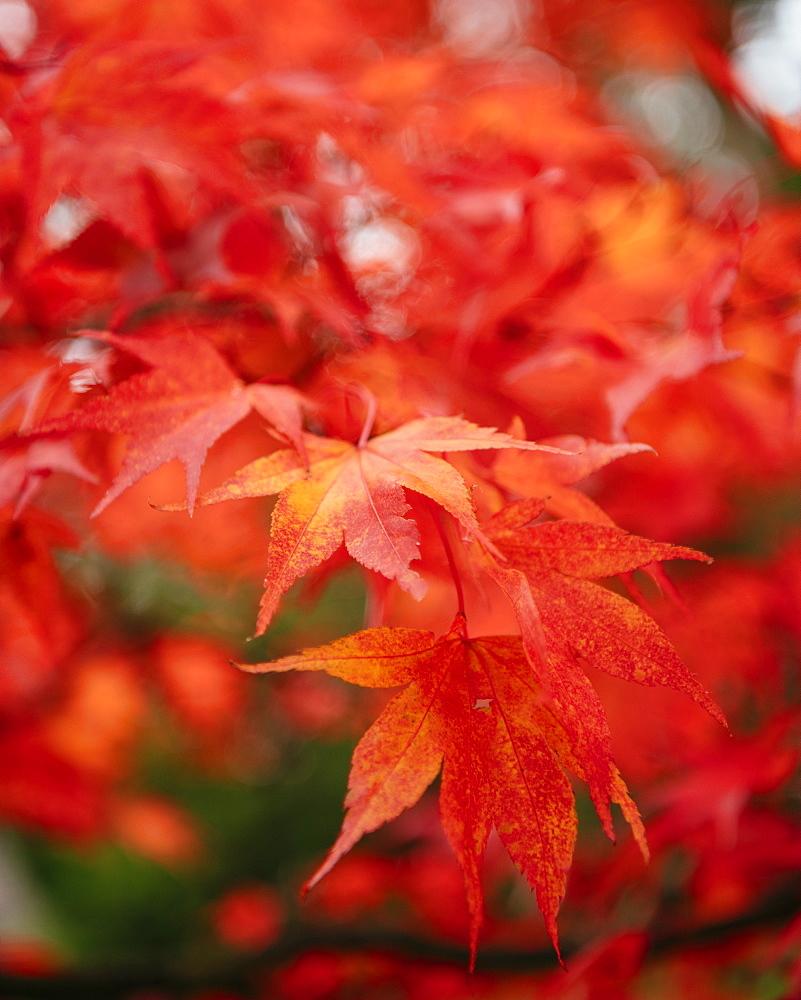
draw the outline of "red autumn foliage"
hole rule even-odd
[[[239,887],[230,891],[215,906],[213,918],[216,931],[222,941],[231,947],[243,951],[258,951],[273,943],[278,937],[282,920],[282,906],[274,890],[267,886],[252,885]]]
[[[689,162],[658,126],[613,99],[636,79],[715,89],[732,107],[714,114],[746,151],[755,143],[737,112],[745,105],[791,167],[799,165],[799,128],[792,116],[760,105],[738,72],[727,10],[701,2],[472,0],[232,2],[0,0],[0,694],[0,815],[10,826],[89,849],[110,845],[175,877],[214,863],[216,828],[150,781],[153,759],[183,760],[211,783],[258,783],[306,741],[356,736],[341,832],[310,881],[304,940],[282,891],[299,873],[274,859],[212,892],[213,946],[247,955],[250,993],[307,1000],[363,995],[508,997],[537,987],[547,997],[660,995],[743,996],[771,961],[787,997],[797,985],[799,655],[799,222],[799,205],[774,193],[790,177],[778,162],[743,168],[736,183],[716,175],[714,142]],[[487,948],[530,950],[544,929],[564,972],[467,976]],[[0,954],[0,973],[45,976],[50,952],[33,950]],[[366,918],[387,935],[353,944],[335,933]],[[420,927],[445,949],[433,954],[398,957]],[[784,925],[787,946],[766,959],[765,936]],[[218,827],[237,837],[242,815],[221,811]],[[462,966],[446,965],[456,936],[470,949]],[[537,921],[502,848],[537,898]],[[262,644],[251,657],[237,646],[251,629]],[[274,814],[265,839],[291,839]],[[258,609],[248,585],[266,573]],[[737,968],[743,990],[715,970]],[[427,789],[439,779],[437,819]],[[615,832],[613,802],[628,824]],[[296,816],[305,837],[316,818]]]

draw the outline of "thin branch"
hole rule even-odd
[[[443,546],[453,581],[457,597],[457,609],[466,619],[464,591],[462,586],[460,573],[446,529],[441,508],[428,499],[427,505],[433,519]]]

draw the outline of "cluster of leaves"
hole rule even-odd
[[[341,833],[307,884],[324,922],[378,913],[395,948],[420,923],[443,941],[467,941],[472,970],[482,931],[491,948],[530,948],[540,931],[510,877],[500,844],[534,892],[548,938],[561,960],[557,917],[573,867],[565,917],[572,962],[539,978],[543,996],[674,994],[689,984],[709,997],[766,995],[791,995],[801,934],[788,899],[798,886],[797,805],[801,544],[794,534],[799,481],[797,323],[799,210],[793,203],[756,206],[616,121],[599,85],[619,71],[635,37],[655,40],[638,58],[649,71],[679,75],[697,66],[725,96],[745,97],[723,54],[725,20],[676,3],[465,3],[218,0],[94,4],[0,0],[3,339],[0,372],[0,813],[10,826],[89,844],[113,842],[168,869],[211,863],[197,802],[147,785],[148,761],[185,757],[213,782],[270,782],[296,736],[356,737]],[[366,938],[358,958],[287,934],[280,859],[211,879],[194,901],[227,949],[271,953],[275,972],[256,967],[246,989],[277,997],[400,996],[516,996],[532,979],[479,974],[469,987],[462,968],[402,961]],[[0,950],[7,973],[51,971],[57,956]],[[614,856],[594,838],[587,801],[614,840],[613,803],[629,825]],[[764,113],[761,120],[791,162],[799,144],[792,123]],[[264,577],[251,650],[236,645],[249,630],[240,608]],[[389,821],[384,854],[350,849]],[[320,674],[396,694],[356,696]],[[720,948],[700,948],[703,935],[730,923]],[[267,710],[253,673],[273,673]],[[788,925],[780,945],[766,943],[770,920]],[[681,597],[662,564],[679,559]],[[324,593],[322,617],[296,612]],[[439,817],[426,791],[439,776]],[[453,884],[446,840],[462,873]]]

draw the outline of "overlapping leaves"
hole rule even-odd
[[[343,541],[348,553],[362,565],[393,580],[419,600],[428,589],[424,579],[409,566],[418,556],[419,534],[416,524],[405,516],[409,509],[404,488],[428,498],[452,515],[468,533],[481,534],[466,483],[454,466],[434,453],[511,448],[555,451],[455,417],[431,417],[411,421],[392,431],[355,443],[306,435],[303,439],[309,459],[308,470],[294,450],[283,450],[254,461],[217,488],[200,497],[202,505],[240,498],[281,494],[273,512],[267,572],[257,625],[259,635],[267,629],[281,598],[295,580],[333,555]]]
[[[191,513],[197,496],[201,469],[209,448],[224,433],[255,409],[304,456],[301,428],[302,395],[292,387],[260,383],[244,385],[209,341],[189,331],[158,338],[124,336],[93,331],[90,336],[126,351],[151,367],[147,372],[134,375],[114,386],[107,396],[95,396],[73,412],[38,426],[38,434],[64,432],[90,428],[128,435],[122,468],[95,510],[96,515],[136,481],[171,459],[179,459],[186,468],[187,504]]]
[[[614,836],[609,804],[618,802],[645,856],[647,852],[642,822],[613,761],[608,728],[601,703],[578,664],[577,657],[611,673],[647,685],[662,684],[686,693],[722,722],[720,712],[653,621],[636,606],[590,580],[640,568],[656,560],[705,557],[695,551],[638,538],[611,526],[574,522],[527,523],[542,507],[536,500],[506,506],[485,528],[487,536],[509,560],[509,572],[524,576],[531,588],[543,633],[544,656],[532,659],[524,622],[522,635],[468,638],[466,618],[459,613],[447,634],[436,641],[431,633],[399,628],[373,628],[278,661],[244,668],[251,671],[321,670],[368,688],[406,685],[365,735],[354,753],[346,802],[347,814],[339,837],[310,885],[323,876],[358,840],[415,803],[442,769],[440,809],[443,826],[463,869],[472,918],[471,947],[474,957],[483,908],[480,862],[493,826],[533,889],[558,952],[556,918],[572,856],[576,825],[573,795],[566,771],[586,781],[606,833]]]

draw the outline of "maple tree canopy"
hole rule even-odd
[[[468,972],[480,971],[480,943],[520,947],[543,931],[549,962],[580,953],[566,978],[537,981],[543,997],[639,996],[651,981],[675,996],[693,979],[680,960],[658,959],[671,940],[757,911],[785,924],[782,997],[801,983],[799,913],[784,910],[786,872],[801,870],[792,782],[797,766],[799,609],[799,206],[775,193],[798,191],[799,116],[759,99],[744,69],[749,17],[687,0],[333,2],[0,0],[0,693],[0,814],[10,826],[83,845],[108,841],[169,870],[209,862],[212,840],[190,799],[151,787],[147,761],[184,757],[209,783],[255,785],[318,738],[354,742],[341,830],[323,861],[310,833],[308,856],[209,891],[196,907],[223,953],[277,949],[268,989],[281,1000],[354,996],[381,976],[319,957],[281,966],[291,920],[281,881],[316,863],[306,906],[337,916],[361,899],[378,908],[398,892],[408,916],[469,947]],[[504,873],[507,854],[534,894],[542,917],[518,926],[509,914],[528,912]],[[568,949],[562,949],[556,916],[574,890],[589,924],[568,915]],[[447,857],[455,856],[462,888],[435,899]],[[716,980],[711,959],[698,989],[738,1000]],[[398,996],[438,996],[424,975]],[[614,856],[602,839],[615,839],[614,805],[627,823]],[[735,961],[771,964],[751,941]],[[0,978],[20,971],[0,948]],[[476,995],[512,996],[473,979]],[[395,868],[371,852],[386,843]]]

